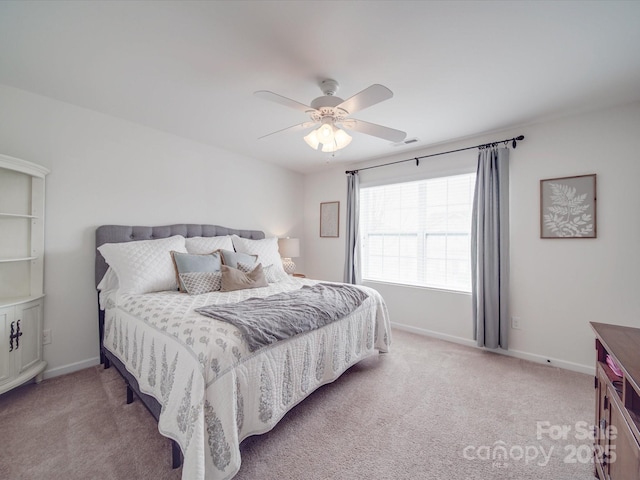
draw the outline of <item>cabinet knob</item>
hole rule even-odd
[[[602,418],[600,421],[600,428],[603,432],[606,429],[607,425],[606,419]]]

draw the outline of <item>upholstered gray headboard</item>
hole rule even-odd
[[[181,235],[185,237],[209,237],[235,234],[241,237],[251,239],[265,239],[264,232],[256,230],[238,230],[215,225],[187,224],[178,224],[176,225],[148,227],[149,226],[134,226],[104,225],[97,228],[96,233],[96,248],[105,243],[117,243],[144,240],[167,238],[176,235]],[[96,249],[95,268],[95,285],[97,286],[107,270],[108,266],[101,254]]]

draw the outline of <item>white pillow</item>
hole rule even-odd
[[[183,253],[187,253],[185,245],[185,238],[179,235],[163,239],[147,240],[119,243],[108,243],[98,247],[105,260],[116,273],[121,290],[130,293],[145,293],[177,289],[175,270],[170,252],[175,251]]]
[[[219,249],[229,250],[233,250],[233,244],[230,236],[205,237],[194,237],[186,238],[185,243],[187,252],[191,254],[209,254]]]
[[[232,235],[233,246],[237,252],[256,255],[258,256],[257,262],[261,263],[265,268],[271,266],[274,275],[281,278],[288,277],[284,270],[278,248],[278,237],[255,240],[242,238],[236,235]]]
[[[102,279],[97,286],[97,290],[102,291],[108,291],[118,289],[119,284],[117,276],[113,268],[109,267],[108,268]]]

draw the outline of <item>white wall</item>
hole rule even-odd
[[[269,235],[302,237],[302,257],[296,260],[297,270],[317,279],[341,280],[343,276],[346,186],[345,167],[332,167],[321,173],[306,176],[105,115],[0,85],[0,152],[48,167],[45,278],[45,328],[52,329],[53,343],[45,347],[49,376],[94,364],[98,355],[96,298],[93,281],[94,227],[107,223],[153,225],[177,223],[211,223],[238,228],[260,228]],[[510,350],[520,356],[586,371],[593,365],[593,336],[587,323],[591,320],[640,327],[640,296],[635,292],[640,284],[640,189],[636,188],[640,173],[640,102],[630,105],[492,134],[371,163],[376,163],[447,150],[523,133],[527,137],[511,155],[511,311],[522,318],[522,330],[510,330]],[[540,240],[539,235],[539,179],[593,173],[598,174],[598,240]],[[415,330],[471,344],[470,295],[376,283],[388,303],[393,322]],[[341,201],[340,238],[319,238],[319,202]],[[411,162],[401,167],[409,173],[442,166],[434,160],[423,160],[417,169]],[[477,153],[468,151],[473,161]]]
[[[16,89],[0,85],[0,152],[45,166],[51,170],[47,180],[45,271],[45,328],[51,329],[53,342],[43,348],[48,367],[46,377],[96,364],[98,355],[97,304],[94,282],[95,228],[102,224],[159,225],[178,223],[208,223],[241,229],[263,229],[268,236],[301,235],[303,228],[303,209],[299,200],[303,195],[303,176],[287,170],[112,117]],[[302,257],[295,262],[304,270]]]
[[[524,134],[526,138],[511,154],[510,166],[511,312],[521,318],[522,329],[510,331],[510,354],[581,371],[592,371],[594,360],[594,338],[588,323],[592,321],[640,327],[640,206],[640,161],[640,102],[629,105],[509,130],[364,164],[379,163],[448,150]],[[392,322],[417,331],[473,345],[470,295],[385,284],[369,283],[383,294],[388,304]],[[539,181],[543,179],[597,173],[597,239],[544,240],[539,238]],[[344,261],[344,234],[338,240],[318,238],[317,227],[319,202],[338,199],[345,206],[346,192],[345,168],[305,176],[305,242],[306,272],[309,276],[341,281]],[[422,161],[419,168],[412,161],[402,166],[402,173],[413,171],[421,175],[430,168],[441,168],[438,158]],[[464,153],[474,161],[477,153],[472,150]],[[344,212],[341,212],[341,232],[344,232]],[[392,175],[398,174],[396,167],[387,167]]]
[[[344,167],[328,168],[325,172],[305,176],[304,189],[304,211],[305,223],[301,249],[305,259],[305,271],[297,267],[297,271],[304,273],[313,278],[334,281],[342,281],[343,277],[345,246],[345,218],[346,190],[347,186]],[[339,238],[326,237],[320,238],[320,202],[339,201]]]

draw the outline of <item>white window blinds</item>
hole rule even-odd
[[[360,221],[363,279],[470,292],[470,239],[471,213],[475,181],[475,173],[416,181],[360,188]]]

